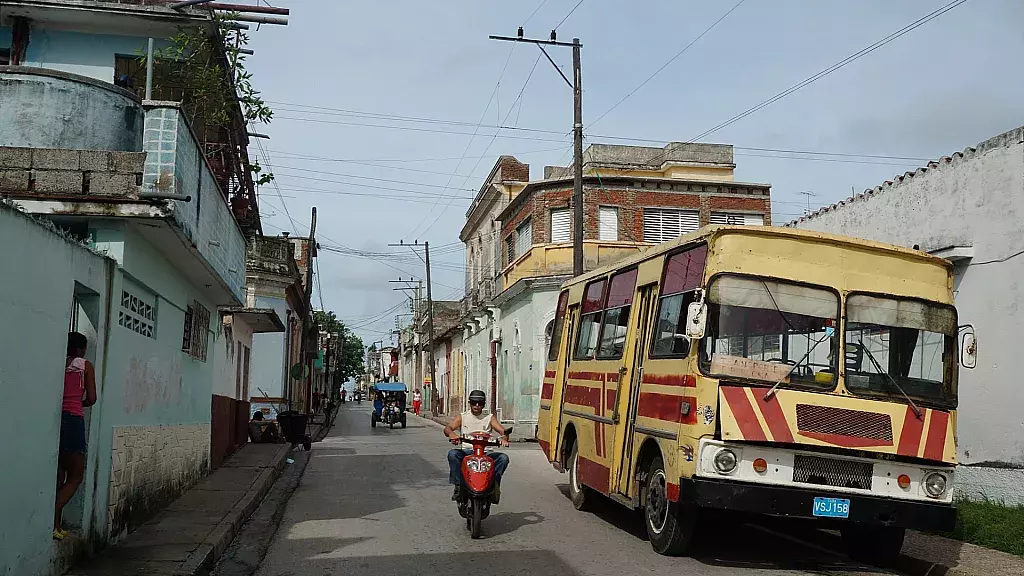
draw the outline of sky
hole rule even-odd
[[[521,24],[527,37],[546,38],[556,24],[559,41],[581,40],[585,143],[616,143],[661,146],[670,141],[688,141],[948,4],[949,0],[748,0],[570,0],[400,0],[357,2],[338,0],[278,0],[272,4],[292,9],[287,26],[253,26],[248,65],[254,85],[275,112],[273,122],[253,128],[270,137],[249,148],[277,178],[258,192],[265,234],[307,233],[312,206],[318,207],[319,274],[313,305],[332,310],[368,344],[382,339],[387,346],[406,297],[391,280],[425,277],[423,263],[413,249],[388,247],[388,243],[430,241],[434,300],[459,299],[464,283],[465,256],[458,238],[470,201],[500,154],[510,154],[531,165],[531,177],[541,178],[544,165],[567,165],[571,159],[572,91],[535,46],[487,40],[490,34],[514,36]],[[1019,73],[1019,55],[1024,53],[1024,3],[1017,0],[970,0],[868,54],[701,140],[735,145],[736,180],[770,184],[776,225],[850,196],[938,158],[1024,124],[1024,76]],[[571,49],[552,48],[549,54],[571,78]],[[850,155],[791,154],[780,150]]]

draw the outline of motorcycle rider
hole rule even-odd
[[[472,390],[468,398],[470,410],[454,417],[443,429],[444,435],[454,443],[458,442],[462,435],[478,432],[497,433],[500,437],[499,442],[502,447],[508,447],[509,441],[505,429],[493,414],[484,416],[483,409],[486,403],[486,394],[481,390]],[[448,460],[450,471],[449,482],[455,486],[452,500],[458,500],[462,482],[461,465],[464,458],[473,452],[472,445],[462,442],[462,448],[456,448],[449,451]],[[495,474],[495,501],[500,495],[500,480],[509,463],[509,458],[506,454],[499,452],[488,452],[489,456],[494,460]]]

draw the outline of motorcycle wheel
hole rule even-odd
[[[389,423],[389,429],[393,429],[394,427],[394,422],[392,421],[390,422]]]
[[[483,507],[483,502],[479,499],[473,499],[472,504],[472,511],[470,521],[470,525],[471,537],[474,539],[479,539],[481,530]]]

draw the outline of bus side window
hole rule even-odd
[[[585,360],[593,358],[597,348],[600,326],[603,318],[605,298],[605,288],[606,280],[604,278],[590,282],[586,287],[580,313],[580,326],[574,356],[575,360]]]
[[[639,269],[634,269],[619,273],[611,277],[605,307],[604,317],[601,329],[600,344],[597,353],[597,359],[621,359],[625,347],[627,327]]]
[[[685,337],[685,324],[688,306],[695,300],[695,291],[702,283],[707,250],[706,244],[672,255],[667,259],[661,287],[661,292],[650,357],[686,357],[690,350],[690,341]]]
[[[567,306],[568,296],[568,291],[562,291],[558,299],[555,317],[553,321],[547,359],[551,362],[558,360],[558,354],[563,334],[562,334]]]

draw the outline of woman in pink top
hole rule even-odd
[[[62,539],[67,535],[61,524],[62,509],[72,498],[83,480],[86,463],[86,438],[83,408],[93,405],[97,399],[94,369],[92,363],[84,359],[87,347],[87,338],[80,333],[72,332],[68,336],[67,355],[65,364],[64,385],[61,418],[57,486],[53,536],[58,539]]]

